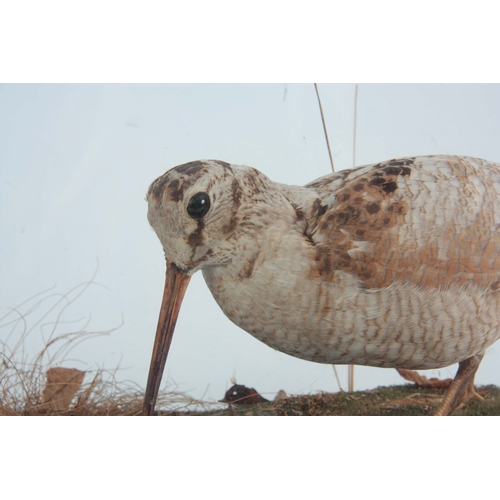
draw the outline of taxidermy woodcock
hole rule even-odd
[[[442,368],[459,362],[459,369],[436,414],[445,416],[474,395],[474,376],[485,351],[500,337],[500,164],[475,158],[443,155],[401,158],[329,174],[302,187],[276,183],[254,168],[231,165],[219,160],[196,161],[172,168],[152,183],[147,194],[149,221],[163,245],[167,266],[165,288],[142,413],[152,414],[181,303],[191,276],[200,269],[209,288],[228,319],[272,348],[296,357],[320,363],[347,364],[414,369]]]

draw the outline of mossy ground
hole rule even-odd
[[[399,385],[401,386],[382,387],[368,391],[358,392],[321,393],[313,395],[290,396],[280,401],[264,403],[253,405],[240,405],[232,404],[226,409],[218,411],[188,413],[192,415],[206,415],[266,416],[355,416],[359,415],[370,416],[421,416],[432,415],[437,408],[445,392],[432,389],[425,389],[410,385]],[[477,392],[483,397],[484,401],[472,400],[463,407],[452,414],[457,416],[488,415],[500,415],[500,388],[493,385],[476,387]]]
[[[222,409],[199,411],[188,411],[189,406],[194,403],[211,407],[210,403],[190,400],[188,396],[176,393],[166,393],[159,396],[159,407],[163,403],[171,409],[159,413],[163,416],[359,416],[427,416],[433,414],[443,397],[444,391],[434,389],[420,388],[410,384],[397,386],[381,387],[371,390],[357,392],[321,393],[310,395],[289,396],[281,400],[251,405],[228,404]],[[71,408],[64,412],[51,412],[38,410],[36,406],[14,410],[0,406],[0,415],[32,415],[99,416],[132,416],[141,415],[143,391],[137,390],[129,394],[125,392],[106,394],[106,398],[81,399]],[[483,397],[483,401],[471,400],[463,407],[454,412],[455,416],[500,415],[500,388],[493,385],[476,387],[477,392]]]

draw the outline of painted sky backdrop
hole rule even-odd
[[[68,356],[63,365],[93,372],[98,367],[118,370],[116,377],[145,386],[164,281],[164,260],[160,243],[147,221],[145,195],[151,181],[173,166],[197,159],[216,159],[255,167],[277,182],[302,185],[331,171],[313,84],[44,84],[0,85],[0,319],[0,339],[12,348],[23,329],[32,329],[25,343],[25,358],[35,355],[55,327],[55,334],[76,331],[114,331],[81,343]],[[356,152],[356,165],[421,154],[454,154],[476,156],[500,163],[500,85],[430,84],[359,85]],[[225,318],[198,272],[191,281],[180,314],[162,385],[210,400],[220,399],[234,379],[272,398],[280,388],[289,393],[339,390],[332,367],[299,360],[268,348]],[[320,89],[336,170],[353,167],[354,84],[320,84]],[[356,390],[402,382],[395,370],[356,367]],[[500,383],[500,348],[492,346],[485,357],[476,378],[478,384]],[[91,279],[97,269],[93,284],[57,317],[60,306],[44,317],[62,294]],[[456,366],[430,372],[428,376],[452,377]],[[14,312],[14,308],[33,295],[51,289]],[[338,367],[341,383],[346,388],[346,367]],[[83,290],[83,285],[69,294],[69,300]],[[30,312],[40,297],[46,299]]]

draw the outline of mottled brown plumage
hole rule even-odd
[[[148,217],[163,246],[170,272],[185,276],[186,284],[192,274],[200,269],[217,303],[234,323],[277,350],[311,361],[415,369],[437,368],[460,362],[459,372],[438,412],[445,415],[455,407],[465,387],[470,394],[474,375],[485,350],[499,338],[500,290],[500,165],[474,158],[453,156],[424,156],[398,159],[330,174],[302,187],[274,183],[254,168],[233,166],[216,160],[198,161],[175,167],[153,182],[148,192]],[[188,214],[188,204],[197,193],[207,194],[207,212],[200,217]],[[149,389],[149,405],[153,397]]]

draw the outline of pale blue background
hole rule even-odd
[[[99,269],[95,280],[109,288],[93,285],[64,312],[56,332],[62,333],[76,330],[105,331],[123,325],[108,336],[86,341],[72,351],[64,365],[89,371],[88,380],[97,366],[112,370],[120,364],[116,377],[145,385],[164,281],[164,261],[160,244],[146,220],[145,193],[150,182],[172,166],[192,160],[212,158],[254,166],[274,180],[292,184],[304,184],[331,171],[313,84],[109,85],[0,85],[0,317],[35,293],[56,285],[55,291],[62,293],[91,278],[99,260]],[[356,159],[358,165],[409,155],[445,153],[476,156],[500,163],[500,85],[371,85],[359,86]],[[289,393],[339,390],[331,366],[298,360],[268,348],[229,322],[218,308],[199,274],[192,279],[183,305],[164,377],[169,387],[211,400],[220,399],[234,378],[271,398],[280,388]],[[352,168],[354,84],[324,85],[320,87],[336,169]],[[32,331],[25,345],[27,359],[40,349],[42,333],[48,336],[56,315],[41,317],[55,299],[50,299],[25,318]],[[403,382],[394,370],[356,367],[355,388],[361,389]],[[485,357],[476,379],[480,384],[500,383],[499,348],[493,346]],[[432,371],[427,376],[453,377],[456,367]],[[5,341],[13,326],[4,326],[13,313],[1,322],[0,339]],[[11,348],[24,324],[18,323],[9,337]],[[346,387],[346,367],[338,367],[342,385]]]

